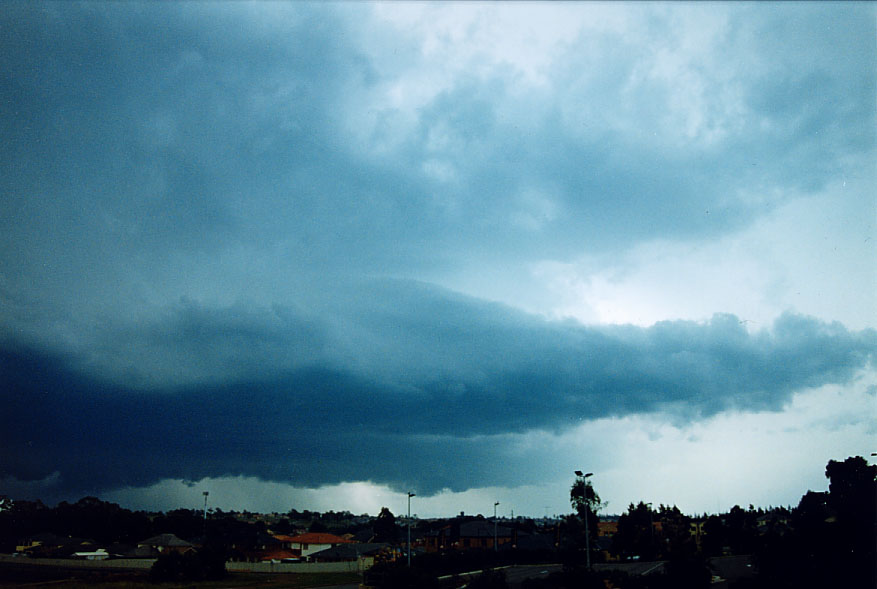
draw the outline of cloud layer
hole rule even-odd
[[[2,353],[1,481],[50,481],[58,496],[177,479],[253,477],[304,486],[364,481],[427,492],[538,482],[549,466],[519,470],[522,436],[564,432],[590,420],[651,413],[681,424],[734,410],[779,410],[802,388],[849,384],[860,371],[873,371],[875,336],[873,259],[877,50],[874,5],[685,6],[251,3],[7,3],[0,14],[0,326]]]
[[[777,410],[795,391],[831,383],[849,383],[857,373],[872,366],[877,340],[875,331],[850,332],[842,326],[795,315],[782,316],[770,329],[750,334],[738,317],[717,314],[710,322],[668,321],[646,328],[627,326],[586,327],[573,322],[551,322],[425,286],[376,284],[367,301],[385,300],[382,305],[356,308],[356,318],[345,319],[346,332],[283,310],[204,309],[184,302],[168,313],[166,322],[117,339],[89,349],[115,351],[110,357],[53,357],[29,348],[6,346],[3,370],[7,380],[3,442],[11,458],[2,475],[35,480],[59,471],[65,485],[80,489],[150,484],[165,478],[196,479],[239,474],[311,487],[361,479],[426,493],[480,486],[536,483],[545,472],[508,472],[503,465],[514,454],[504,435],[546,430],[558,432],[597,418],[659,411],[684,422],[728,410]]]

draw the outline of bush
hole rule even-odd
[[[222,548],[206,546],[198,551],[190,551],[184,554],[170,552],[160,555],[150,570],[149,577],[150,582],[156,583],[163,582],[184,582],[222,579],[227,574],[225,566],[226,560],[225,552]]]

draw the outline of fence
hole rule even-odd
[[[355,561],[325,562],[283,563],[261,562],[257,563],[239,562],[230,562],[226,563],[226,569],[231,572],[279,573],[328,573],[351,572],[361,572],[372,563],[360,560]]]
[[[7,555],[0,555],[0,563],[10,562],[8,563],[42,566],[49,566],[69,568],[114,569],[150,569],[155,561],[155,559],[123,559],[101,560],[89,560],[45,558],[14,557]]]
[[[269,562],[250,563],[246,562],[226,562],[226,569],[230,572],[277,573],[298,573],[302,574],[315,573],[362,572],[373,564],[373,558],[364,558],[354,561],[332,562],[275,563]],[[150,569],[156,559],[116,559],[95,561],[84,560],[16,557],[5,555],[0,555],[0,563],[6,562],[20,564],[74,568],[97,569]]]

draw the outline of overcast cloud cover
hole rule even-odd
[[[876,249],[877,10],[873,4],[784,4],[80,3],[9,2],[0,13],[0,493],[55,501],[93,494],[139,508],[195,507],[204,489],[224,509],[402,511],[405,490],[417,491],[420,515],[487,511],[494,500],[520,514],[565,513],[573,469],[595,471],[595,487],[618,513],[632,500],[675,503],[689,512],[724,510],[735,504],[793,504],[809,488],[823,488],[825,462],[875,451]]]

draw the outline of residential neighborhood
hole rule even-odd
[[[530,587],[580,587],[588,578],[618,588],[686,587],[739,588],[828,586],[811,583],[829,578],[846,578],[850,587],[873,578],[877,468],[858,456],[828,463],[829,492],[806,492],[796,507],[744,508],[736,505],[725,513],[686,515],[675,506],[631,503],[622,514],[600,514],[601,500],[587,475],[579,473],[569,492],[573,514],[550,518],[506,517],[464,513],[445,518],[397,517],[385,506],[377,516],[345,512],[298,512],[261,514],[235,511],[183,509],[166,512],[135,512],[92,496],[50,508],[39,501],[4,499],[0,503],[0,581],[9,570],[21,574],[28,566],[148,571],[150,580],[198,581],[241,573],[305,575],[324,574],[354,575],[364,587],[456,587],[471,582],[478,571],[492,571],[491,583],[514,587],[516,582],[497,580],[507,575]],[[526,577],[536,569],[547,571],[544,579]]]
[[[442,587],[455,587],[488,570],[510,578],[544,570],[546,579],[526,578],[528,587],[572,587],[595,574],[614,587],[664,587],[656,580],[676,578],[679,587],[768,587],[767,582],[790,581],[776,586],[803,586],[828,574],[853,581],[873,575],[874,506],[871,502],[877,481],[877,469],[858,457],[828,464],[832,482],[830,492],[806,492],[797,507],[747,508],[736,506],[724,513],[688,516],[672,505],[631,504],[623,514],[599,514],[599,497],[590,483],[573,485],[570,499],[577,513],[553,518],[494,517],[462,512],[450,518],[398,518],[385,507],[378,516],[345,512],[296,512],[261,514],[218,510],[177,510],[166,513],[134,512],[91,496],[51,508],[38,501],[4,499],[0,513],[0,582],[5,572],[26,566],[149,571],[150,578],[183,580],[194,570],[199,572],[189,580],[207,580],[213,575],[256,573],[302,575],[325,574],[353,574],[367,587],[420,586],[427,577]],[[399,575],[412,575],[415,570],[419,580],[399,581]]]

